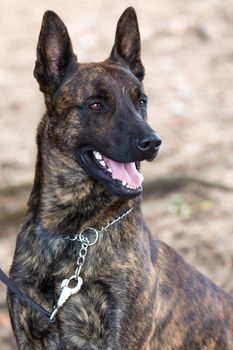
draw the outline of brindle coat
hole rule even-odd
[[[233,349],[233,299],[222,290],[190,266],[167,245],[152,238],[143,221],[140,196],[128,199],[113,195],[106,187],[88,175],[77,162],[76,151],[81,144],[87,143],[109,156],[114,155],[118,161],[129,162],[138,157],[130,142],[133,134],[151,130],[144,120],[146,116],[145,103],[138,105],[139,94],[144,94],[141,82],[145,73],[140,58],[140,40],[136,14],[130,7],[124,13],[118,23],[115,42],[110,58],[100,63],[78,64],[66,28],[57,15],[50,11],[45,13],[38,44],[36,65],[34,73],[45,96],[46,112],[39,126],[37,136],[38,152],[33,190],[29,199],[27,212],[17,240],[15,254],[10,274],[16,283],[27,293],[50,311],[59,296],[61,280],[72,275],[75,269],[79,243],[62,239],[89,225],[99,229],[131,207],[135,208],[130,214],[101,234],[96,245],[90,247],[82,273],[84,283],[80,292],[70,298],[58,314],[54,324],[50,324],[38,313],[8,291],[8,302],[13,329],[20,350],[62,349],[99,350],[190,350],[205,349],[228,350]],[[90,107],[90,102],[97,99],[104,105],[104,112]]]

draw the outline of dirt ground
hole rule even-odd
[[[0,266],[8,272],[12,259],[16,236],[25,207],[33,176],[36,150],[35,141],[36,126],[44,109],[43,100],[32,74],[35,58],[35,50],[43,12],[47,9],[52,9],[60,15],[67,25],[80,61],[98,61],[106,58],[112,46],[117,19],[126,7],[131,5],[136,8],[140,25],[142,38],[143,61],[146,68],[145,88],[149,97],[149,121],[162,137],[163,143],[159,157],[152,163],[144,164],[142,171],[145,177],[145,191],[144,212],[148,224],[154,234],[171,245],[191,263],[217,283],[233,294],[233,219],[232,215],[233,199],[233,6],[232,0],[137,0],[126,1],[88,0],[36,0],[1,0],[0,5],[0,194]],[[12,350],[16,349],[5,304],[5,288],[0,284],[0,350]]]

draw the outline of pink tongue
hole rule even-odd
[[[137,187],[141,186],[141,185],[143,181],[143,176],[138,172],[136,168],[135,163],[120,163],[112,160],[104,156],[103,155],[103,159],[109,168],[111,168],[112,172],[112,177],[113,179],[117,179],[123,182],[124,181],[130,186]]]

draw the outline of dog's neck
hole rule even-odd
[[[140,209],[141,198],[129,200],[119,198],[110,194],[98,183],[90,178],[79,165],[75,158],[67,160],[60,150],[54,148],[49,142],[47,133],[48,119],[46,114],[39,125],[37,138],[38,150],[34,184],[33,189],[29,201],[29,209],[32,213],[35,221],[40,223],[46,231],[56,232],[58,234],[65,235],[75,233],[84,226],[95,226],[102,222],[107,225],[105,217],[115,218],[117,213],[121,214],[133,206],[138,212]]]

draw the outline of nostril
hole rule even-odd
[[[149,135],[148,136],[141,140],[138,140],[138,144],[137,146],[140,150],[144,152],[149,151],[157,150],[160,146],[162,142],[160,138],[157,134],[154,133]]]
[[[155,147],[158,148],[159,148],[162,142],[162,140],[160,139],[155,142]]]
[[[151,146],[151,142],[149,141],[143,141],[145,142],[141,142],[138,146],[139,149],[143,151],[144,151],[148,150]]]

